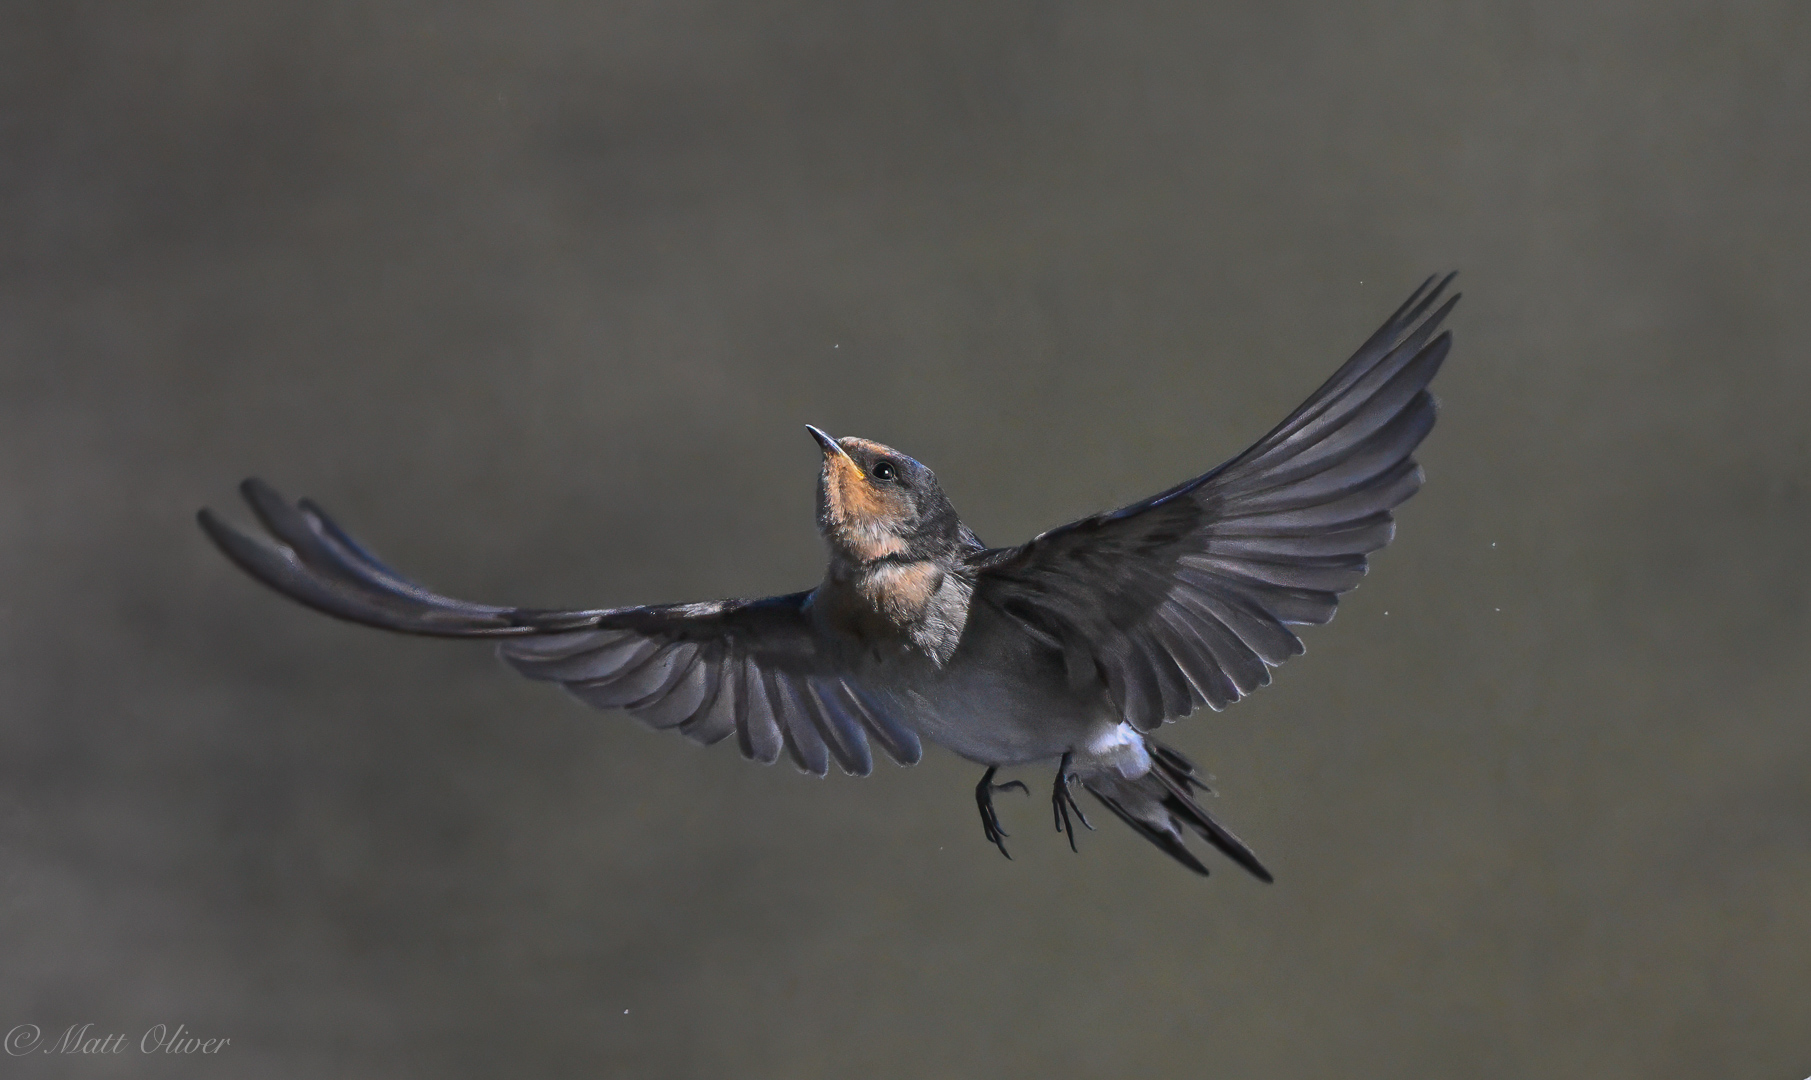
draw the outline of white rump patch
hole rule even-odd
[[[1116,726],[1106,729],[1089,741],[1085,748],[1088,755],[1099,763],[1113,767],[1127,779],[1137,779],[1151,769],[1151,759],[1146,748],[1143,735],[1128,723],[1122,722]]]

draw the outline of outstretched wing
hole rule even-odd
[[[807,616],[810,592],[762,599],[559,612],[476,604],[438,595],[388,569],[306,498],[293,506],[262,480],[249,479],[240,486],[244,497],[278,544],[241,533],[204,508],[198,516],[201,527],[226,556],[253,577],[291,599],[336,617],[384,629],[431,636],[500,638],[501,656],[527,677],[558,682],[580,699],[599,708],[621,707],[654,728],[673,728],[706,745],[735,734],[744,757],[771,764],[784,749],[801,769],[823,776],[832,757],[845,772],[866,776],[872,767],[869,735],[899,764],[914,764],[922,754],[919,739],[843,676]]]
[[[1015,618],[1033,637],[1063,652],[1071,683],[1079,688],[1100,681],[1125,718],[1144,731],[1206,703],[1217,711],[1270,681],[1269,668],[1304,650],[1289,624],[1322,624],[1332,619],[1339,594],[1353,588],[1367,571],[1366,556],[1393,538],[1392,509],[1416,492],[1424,476],[1410,455],[1435,423],[1436,404],[1427,387],[1450,349],[1451,331],[1432,336],[1459,298],[1456,294],[1427,317],[1453,276],[1430,278],[1327,382],[1264,439],[1212,471],[1141,502],[1054,529],[1019,547],[975,554],[976,597]]]

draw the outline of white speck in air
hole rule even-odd
[[[628,1015],[630,1011],[629,1009],[624,1009],[623,1011],[623,1015]]]

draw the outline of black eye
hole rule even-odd
[[[875,463],[869,471],[871,476],[875,479],[882,482],[894,482],[897,478],[897,472],[894,465],[890,461],[882,460]]]

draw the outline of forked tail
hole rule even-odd
[[[1180,863],[1203,876],[1210,871],[1184,843],[1184,824],[1207,840],[1214,847],[1263,882],[1273,882],[1273,877],[1247,845],[1213,819],[1193,798],[1192,789],[1209,790],[1193,764],[1182,755],[1146,735],[1144,740],[1153,766],[1137,779],[1127,779],[1113,767],[1081,774],[1083,786],[1130,827]]]

